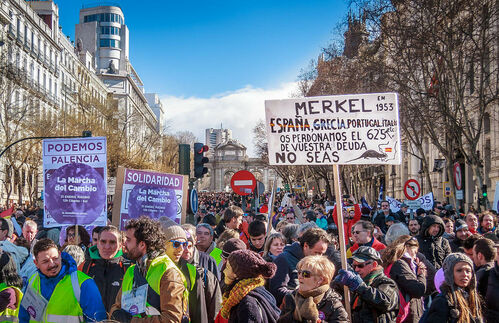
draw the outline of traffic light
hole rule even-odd
[[[482,186],[482,197],[485,199],[487,199],[487,186],[488,185],[484,184]]]
[[[201,143],[194,143],[194,177],[199,179],[203,177],[208,171],[207,167],[204,166],[204,164],[209,162],[209,159],[206,157],[204,157],[204,152],[208,151],[209,147]]]
[[[179,174],[186,175],[190,176],[190,145],[188,144],[179,144]]]

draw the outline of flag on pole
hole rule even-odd
[[[363,195],[361,198],[361,203],[362,207],[365,207],[369,209],[369,210],[373,210],[372,209],[364,197]]]
[[[0,213],[0,217],[4,218],[10,216],[14,213],[14,206],[12,206],[12,207]]]
[[[383,200],[383,184],[381,184],[380,189],[380,191],[378,199],[377,207],[380,208],[381,208],[381,203]]]

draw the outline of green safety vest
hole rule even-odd
[[[90,279],[90,277],[79,271],[73,271],[70,275],[66,275],[57,284],[48,302],[44,315],[43,322],[64,323],[74,323],[85,322],[83,312],[79,303],[80,298],[81,284],[88,279]],[[36,273],[29,279],[29,284],[27,288],[31,288],[42,297],[40,287],[40,277],[38,273]],[[37,322],[30,317],[30,322]]]
[[[218,248],[215,247],[210,253],[209,255],[213,257],[215,260],[218,267],[222,259],[221,254],[222,256],[222,250]]]
[[[11,286],[7,286],[6,283],[0,283],[0,292],[9,288],[13,288],[16,292],[17,302],[17,307],[16,309],[12,309],[6,308],[4,311],[0,312],[0,323],[9,322],[19,322],[18,317],[20,306],[21,300],[23,296],[22,292],[19,288]]]
[[[175,268],[180,274],[182,278],[184,286],[186,287],[186,282],[184,275],[167,255],[163,255],[153,259],[148,269],[145,277],[148,284],[159,296],[160,294],[160,282],[163,275],[167,270],[171,268]],[[122,296],[124,292],[131,291],[133,287],[134,271],[136,265],[131,265],[127,270],[123,278],[122,287]],[[188,302],[188,295],[187,288],[185,288],[183,295],[185,308],[187,308]],[[152,307],[147,301],[146,302],[146,307]],[[138,314],[133,317],[140,317],[140,314]]]
[[[189,263],[186,263],[189,275],[190,285],[190,291],[193,291],[194,286],[196,278],[196,275],[197,271],[195,266]]]

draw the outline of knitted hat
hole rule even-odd
[[[444,272],[445,283],[453,289],[454,283],[454,268],[457,263],[462,262],[466,263],[473,269],[473,263],[471,259],[466,255],[462,253],[450,253],[445,259],[442,267]],[[476,284],[474,271],[472,270],[472,277],[470,283],[470,288],[475,288]]]
[[[462,219],[457,219],[455,223],[454,231],[456,232],[463,229],[468,229],[468,226],[465,221],[461,220]]]
[[[270,278],[274,276],[276,269],[276,265],[273,263],[267,262],[258,254],[250,250],[238,250],[231,253],[228,259],[233,272],[238,279],[255,278],[261,275],[265,278]]]
[[[164,234],[166,235],[167,241],[181,239],[185,239],[187,242],[187,237],[186,233],[182,227],[177,225],[173,226],[171,226],[165,229],[164,230]]]
[[[241,240],[238,238],[231,238],[225,242],[224,247],[223,245],[222,256],[223,258],[227,259],[232,252],[239,250],[246,250],[247,248],[246,244]]]

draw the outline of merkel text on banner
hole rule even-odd
[[[376,94],[358,94],[334,96],[312,97],[281,100],[269,100],[265,102],[266,118],[266,125],[269,153],[269,161],[271,165],[317,165],[340,164],[401,164],[400,135],[398,109],[398,98],[396,93],[378,93]]]

